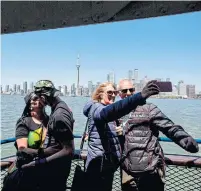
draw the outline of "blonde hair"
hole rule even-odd
[[[92,95],[92,100],[99,102],[101,101],[102,97],[102,95],[104,92],[105,87],[110,86],[112,86],[116,91],[116,88],[114,84],[110,82],[107,82],[100,84],[97,89],[96,89]]]

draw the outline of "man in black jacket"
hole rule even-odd
[[[181,147],[187,151],[192,153],[196,153],[199,149],[198,145],[192,137],[179,125],[175,125],[168,117],[164,115],[158,107],[151,103],[147,103],[142,106],[138,106],[135,111],[133,111],[128,115],[123,117],[120,121],[123,126],[125,135],[125,140],[123,145],[124,149],[122,160],[122,190],[127,191],[146,191],[144,190],[163,191],[164,189],[165,164],[163,151],[158,141],[159,131],[163,133]],[[135,89],[131,81],[126,79],[120,81],[118,87],[120,97],[123,99],[134,94]]]

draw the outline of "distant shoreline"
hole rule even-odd
[[[177,99],[190,100],[201,100],[201,97],[195,98],[188,98],[174,97],[166,96],[168,97],[164,96],[159,96],[161,97],[150,97],[153,99],[175,99],[173,100]],[[26,95],[15,94],[1,93],[0,95],[15,96],[20,96],[24,97]],[[90,96],[73,96],[75,95],[69,96],[70,95],[66,96],[62,95],[59,97],[92,97]]]

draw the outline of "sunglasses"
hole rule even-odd
[[[31,93],[31,98],[30,99],[34,101],[35,101],[40,98],[39,97],[39,96],[34,93],[32,95]]]
[[[34,101],[36,101],[40,98],[38,96],[34,96],[32,99]]]
[[[107,91],[107,94],[111,96],[114,94],[116,96],[118,92],[116,91]]]
[[[125,94],[129,91],[131,93],[133,93],[135,90],[135,88],[132,88],[128,89],[124,89],[120,90],[121,92]]]

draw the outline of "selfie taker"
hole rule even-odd
[[[130,191],[128,190],[136,191],[145,191],[149,190],[160,191],[164,191],[165,164],[163,151],[158,140],[159,132],[160,131],[175,142],[177,144],[188,152],[195,153],[199,151],[198,145],[192,137],[179,125],[174,124],[158,107],[151,103],[147,103],[142,106],[139,106],[128,115],[122,118],[121,122],[123,125],[124,130],[125,138],[123,149],[122,164],[121,163],[122,173],[122,191]],[[126,79],[120,81],[118,87],[120,97],[123,99],[130,96],[134,94],[135,89],[131,81]],[[171,91],[171,83],[164,83],[153,81],[151,83],[157,84],[160,90],[168,92]]]

